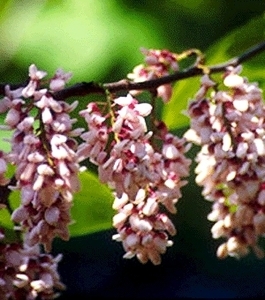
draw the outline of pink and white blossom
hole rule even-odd
[[[115,116],[112,120],[111,126],[108,125],[108,117],[101,114],[98,106],[94,103],[90,103],[86,109],[80,113],[88,123],[89,130],[81,136],[85,142],[80,145],[78,152],[82,156],[87,157],[98,166],[99,179],[111,187],[115,198],[113,208],[118,211],[113,218],[113,225],[117,230],[117,234],[113,236],[114,240],[121,241],[126,252],[123,258],[131,258],[135,256],[144,264],[149,260],[156,265],[161,263],[161,254],[165,253],[167,247],[172,245],[172,241],[168,237],[176,234],[176,228],[166,213],[162,213],[162,206],[171,213],[176,213],[175,204],[182,195],[180,190],[187,182],[181,178],[188,176],[190,161],[184,155],[188,148],[185,141],[167,132],[167,128],[160,134],[154,135],[148,128],[146,121],[152,110],[151,104],[145,103],[140,103],[130,95],[112,100],[114,104],[112,109]],[[163,144],[162,148],[155,145],[158,141]],[[115,139],[109,140],[111,133]],[[110,148],[107,147],[110,142]]]
[[[9,244],[4,242],[4,231],[0,229],[1,233],[0,244],[1,249],[0,258],[0,262],[1,266],[0,271],[0,299],[4,300],[37,299],[54,299],[59,296],[59,292],[65,289],[65,285],[61,282],[59,274],[57,270],[58,264],[62,258],[60,254],[55,257],[49,254],[44,254],[40,252],[39,245],[31,246],[27,245],[27,238],[26,236],[24,244],[16,243]]]
[[[145,64],[141,64],[136,66],[131,73],[126,76],[131,80],[135,82],[140,82],[159,78],[170,74],[179,70],[177,59],[177,55],[167,50],[161,50],[149,49],[141,48],[141,52],[145,55]],[[157,96],[162,98],[162,100],[166,103],[169,101],[172,95],[172,88],[171,84],[166,84],[159,86],[156,90]],[[133,95],[136,95],[141,92],[136,90],[129,92]]]
[[[265,109],[261,91],[255,83],[249,83],[246,78],[239,75],[241,67],[234,68],[228,68],[224,78],[224,84],[228,89],[223,91],[216,90],[211,93],[207,92],[215,85],[206,75],[202,78],[200,90],[196,95],[194,100],[189,104],[188,113],[191,119],[191,128],[186,132],[185,137],[196,144],[200,145],[201,149],[197,156],[196,183],[203,187],[202,193],[205,199],[213,202],[212,211],[208,216],[209,220],[216,222],[211,229],[213,238],[226,238],[226,242],[220,245],[217,251],[217,256],[221,258],[228,256],[240,257],[248,254],[250,249],[260,258],[265,254],[258,244],[259,237],[265,235],[265,214],[264,187],[265,149],[264,139],[265,127],[264,119]]]
[[[74,193],[79,190],[79,182],[78,178],[79,166],[77,153],[77,144],[73,137],[78,133],[82,132],[82,128],[73,130],[72,126],[75,120],[70,118],[69,114],[76,107],[77,103],[70,104],[54,99],[49,91],[41,88],[41,80],[47,73],[37,69],[36,65],[30,65],[29,70],[30,79],[27,86],[14,92],[7,88],[4,102],[8,111],[5,121],[9,128],[13,130],[13,135],[11,141],[11,151],[4,157],[8,163],[16,166],[15,176],[16,184],[13,188],[21,191],[21,205],[15,209],[12,215],[12,220],[20,225],[20,229],[28,233],[28,245],[33,246],[37,244],[43,244],[46,250],[50,252],[52,240],[57,236],[65,239],[69,238],[68,226],[71,221],[70,212]],[[64,74],[60,69],[53,78],[51,84],[56,91],[64,87],[65,82],[69,80],[71,74]],[[35,116],[31,114],[29,107],[35,108],[37,112]],[[0,158],[0,164],[2,161],[2,175],[5,170],[4,162]]]

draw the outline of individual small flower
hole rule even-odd
[[[142,48],[141,51],[145,57],[145,64],[141,64],[135,67],[132,72],[127,75],[128,78],[135,82],[140,82],[159,78],[170,74],[174,72],[177,72],[179,68],[177,60],[177,55],[167,50],[158,50],[150,49],[150,50]],[[172,93],[172,88],[171,84],[167,84],[157,87],[157,96],[162,98],[165,103],[169,101],[171,97]],[[131,91],[131,95],[136,95],[141,91]]]
[[[32,97],[34,93],[37,89],[41,79],[45,77],[48,74],[44,71],[38,70],[36,66],[37,65],[32,64],[29,68],[29,76],[30,80],[28,84],[22,91],[22,96],[26,98]]]
[[[208,95],[208,90],[215,85],[206,75],[202,78],[201,86],[193,101],[189,104],[188,113],[191,119],[191,129],[183,136],[196,144],[201,145],[201,149],[197,156],[196,183],[203,187],[202,193],[205,199],[213,202],[212,211],[208,216],[209,221],[216,222],[211,229],[213,238],[226,238],[226,242],[220,245],[217,251],[217,256],[221,258],[228,256],[241,257],[247,255],[251,248],[258,258],[264,257],[264,251],[258,246],[259,237],[264,236],[265,230],[264,190],[265,144],[264,139],[265,127],[264,118],[265,108],[260,90],[255,83],[249,83],[246,78],[240,76],[241,67],[229,68],[224,76],[224,84],[228,89],[224,91],[214,91]]]
[[[62,69],[58,69],[53,77],[50,81],[49,88],[53,91],[58,91],[64,88],[66,83],[69,81],[72,76],[72,73],[68,72],[69,73],[65,73]]]

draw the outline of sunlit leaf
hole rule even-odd
[[[8,62],[16,52],[24,37],[24,34],[33,27],[34,21],[36,21],[38,14],[43,7],[44,2],[40,1],[19,1],[11,0],[6,2],[5,4],[1,2],[1,16],[0,20],[1,38],[1,43],[2,47],[0,49],[1,58],[0,65],[1,69],[5,67]],[[26,14],[22,14],[21,11],[26,11]],[[18,29],[13,31],[14,26]]]
[[[10,146],[9,140],[10,140],[12,136],[12,132],[10,131],[8,131],[0,130],[0,150],[1,150],[5,152],[9,152],[11,149],[11,144]]]
[[[73,72],[75,80],[82,81],[98,80],[110,72],[112,77],[109,81],[126,77],[126,74],[118,74],[115,65],[121,65],[121,61],[129,58],[132,62],[142,58],[138,50],[141,46],[150,47],[155,41],[160,40],[161,36],[150,33],[158,26],[149,16],[145,16],[147,23],[138,23],[138,14],[126,14],[115,1],[85,1],[63,0],[56,4],[52,1],[23,1],[23,4],[19,5],[20,1],[12,1],[6,10],[4,16],[0,21],[1,35],[0,40],[8,54],[8,59],[12,59],[19,65],[24,67],[34,63],[40,68],[47,70],[49,74],[59,68]],[[21,13],[22,9],[28,14]],[[130,37],[129,41],[124,38]]]
[[[199,78],[190,78],[177,82],[175,85],[172,98],[169,103],[166,104],[163,109],[162,117],[164,121],[170,129],[177,129],[185,126],[189,124],[189,119],[183,112],[187,107],[188,100],[192,98],[199,87]]]
[[[0,227],[3,228],[9,228],[9,229],[13,228],[14,225],[10,218],[10,214],[7,209],[1,209],[0,212]]]
[[[14,224],[10,219],[10,213],[7,208],[0,210],[0,227],[9,228],[9,229],[13,228]],[[12,211],[18,207],[20,203],[20,192],[15,190],[11,192],[8,199],[10,207],[10,208]],[[13,165],[9,168],[13,169]]]
[[[94,232],[111,228],[112,224],[113,211],[112,206],[113,197],[109,189],[98,181],[98,178],[90,172],[84,172],[80,174],[81,185],[82,183],[81,190],[75,196],[74,201],[74,205],[71,211],[72,218],[75,223],[69,227],[71,235],[72,236],[87,234]]]

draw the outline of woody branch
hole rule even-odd
[[[85,96],[91,94],[105,94],[106,89],[110,92],[128,91],[135,90],[152,90],[162,85],[175,82],[180,80],[198,76],[202,75],[206,72],[211,73],[216,73],[225,71],[227,67],[232,66],[234,67],[252,58],[265,50],[265,41],[261,42],[248,49],[242,54],[222,63],[210,66],[208,66],[196,63],[196,64],[188,68],[160,78],[145,81],[141,82],[132,82],[126,79],[115,82],[99,84],[92,81],[90,82],[85,82],[77,83],[60,91],[53,93],[53,98],[61,100],[77,96]],[[26,83],[10,85],[11,89],[14,89],[23,86],[27,85],[27,81]],[[8,84],[2,83],[0,86],[0,94],[5,94],[5,86]]]

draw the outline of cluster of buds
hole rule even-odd
[[[177,59],[177,54],[172,53],[167,50],[158,50],[141,48],[141,52],[145,55],[145,64],[138,65],[134,68],[132,73],[129,73],[127,77],[131,80],[135,82],[140,82],[159,78],[170,74],[179,70]],[[170,100],[172,93],[172,88],[171,84],[165,84],[159,86],[156,90],[157,96],[162,98],[163,102],[167,102]],[[136,95],[140,91],[131,91],[132,95]]]
[[[188,176],[190,161],[184,154],[188,149],[185,139],[181,139],[169,133],[165,125],[158,135],[154,135],[151,131],[148,131],[145,118],[151,113],[152,107],[149,103],[140,103],[129,94],[127,96],[114,99],[110,116],[103,116],[98,106],[94,103],[90,103],[86,109],[80,112],[88,124],[89,131],[81,135],[85,142],[81,144],[78,153],[81,158],[89,157],[91,161],[97,165],[100,180],[110,186],[114,191],[115,200],[112,207],[118,212],[113,218],[113,224],[119,233],[113,236],[114,240],[121,241],[126,252],[124,258],[131,258],[136,256],[140,262],[145,263],[150,260],[153,264],[159,264],[161,260],[161,254],[165,253],[167,247],[173,244],[168,238],[168,234],[172,236],[176,233],[176,229],[165,211],[167,210],[171,213],[176,213],[175,204],[181,196],[180,188],[187,183],[182,178]]]
[[[38,245],[31,247],[25,242],[22,246],[20,243],[13,243],[9,244],[4,242],[5,235],[3,229],[0,229],[0,236],[0,299],[5,300],[13,300],[28,299],[26,300],[40,299],[47,300],[54,299],[59,295],[59,291],[63,290],[66,287],[60,282],[60,277],[57,271],[57,267],[58,263],[61,259],[61,254],[54,258],[49,254],[43,254],[41,253]]]
[[[213,238],[226,238],[225,242],[218,247],[217,255],[220,259],[229,256],[240,257],[245,256],[252,249],[258,258],[262,258],[265,254],[258,244],[259,240],[265,233],[265,184],[264,179],[265,171],[265,124],[264,120],[265,110],[261,91],[255,83],[249,83],[247,79],[239,75],[242,66],[228,68],[224,76],[223,84],[227,87],[225,91],[218,90],[215,83],[205,74],[201,81],[201,87],[194,99],[189,105],[188,114],[191,120],[191,128],[186,132],[185,137],[196,144],[200,145],[201,149],[196,158],[198,164],[195,170],[197,174],[196,179],[197,184],[203,187],[202,193],[206,200],[213,201],[212,211],[208,216],[208,220],[216,222],[211,229]]]

